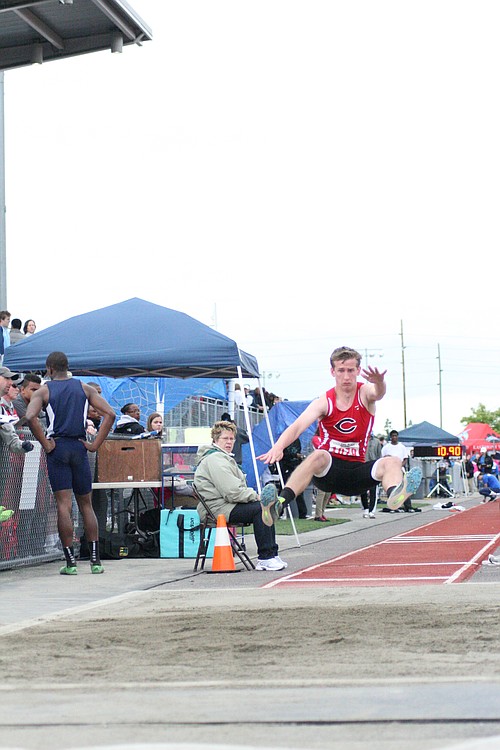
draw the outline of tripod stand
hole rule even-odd
[[[440,477],[441,473],[439,469],[439,462],[436,468],[436,484],[428,494],[426,497],[429,498],[435,493],[437,495],[443,493],[446,497],[450,498],[454,498],[455,494],[454,492],[440,482]]]

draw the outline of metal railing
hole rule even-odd
[[[215,422],[219,420],[222,414],[228,411],[228,406],[227,402],[215,399],[193,396],[189,396],[164,415],[164,429],[195,427],[212,427]],[[252,428],[262,420],[262,413],[256,409],[250,407],[249,411],[250,421]],[[245,429],[244,409],[236,406],[234,420],[239,427]]]

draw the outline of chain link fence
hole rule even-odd
[[[221,415],[228,412],[228,403],[223,401],[204,397],[189,396],[164,415],[164,430],[168,436],[168,431],[194,427],[212,427],[215,422],[220,420]],[[263,417],[262,412],[254,408],[248,408],[250,424],[252,428],[261,421]],[[234,420],[238,427],[246,429],[243,407],[235,407]]]
[[[15,454],[9,451],[4,444],[0,442],[0,503],[5,509],[14,511],[12,517],[0,524],[0,570],[21,565],[34,564],[60,558],[62,550],[57,531],[57,518],[55,501],[49,485],[45,453],[34,439],[29,430],[24,429],[20,437],[24,440],[32,440],[35,446],[32,452],[24,454]]]
[[[11,518],[0,523],[0,570],[62,559],[62,549],[58,534],[56,504],[49,484],[45,452],[27,428],[23,427],[19,435],[22,440],[31,440],[35,446],[32,452],[20,454],[13,453],[0,441],[0,506],[14,512]],[[227,403],[219,400],[190,396],[164,415],[164,432],[168,442],[183,442],[184,427],[211,427],[228,409]],[[105,525],[109,516],[109,494],[96,490],[103,495],[97,514],[101,530]],[[79,548],[79,541],[83,528],[75,499],[72,506],[75,529],[75,550]],[[243,409],[236,408],[234,419],[238,427],[246,428]],[[251,427],[262,419],[262,414],[254,409],[249,409]],[[88,453],[93,477],[95,472],[95,454]],[[173,432],[176,436],[175,441],[169,438]]]

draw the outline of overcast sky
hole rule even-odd
[[[387,369],[388,395],[379,405],[375,430],[382,431],[386,419],[403,429],[405,399],[408,424],[428,420],[456,433],[461,429],[460,420],[481,402],[491,409],[500,408],[498,270],[500,11],[499,2],[346,0],[304,1],[130,0],[130,4],[152,29],[154,39],[140,47],[125,47],[122,55],[106,52],[5,72],[8,307],[14,317],[36,319],[39,330],[69,317],[136,296],[183,311],[235,339],[241,348],[256,356],[268,389],[289,400],[312,399],[332,385],[328,356],[342,343],[356,347],[372,363]],[[403,391],[402,343],[407,381]]]

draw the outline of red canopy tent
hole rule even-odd
[[[467,454],[481,450],[484,446],[489,450],[496,451],[500,451],[500,435],[491,428],[488,424],[482,423],[469,423],[462,432],[457,435],[461,443],[465,448]]]

